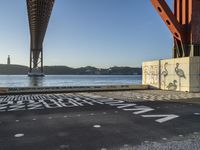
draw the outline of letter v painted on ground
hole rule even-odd
[[[160,115],[141,115],[142,117],[149,118],[161,118],[156,120],[155,121],[159,123],[163,123],[168,121],[179,117],[178,115],[170,114],[164,114]]]

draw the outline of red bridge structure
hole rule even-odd
[[[151,2],[173,35],[174,39],[174,46],[173,57],[176,58],[181,57],[185,57],[200,56],[200,0],[174,0],[174,11],[172,11],[168,5],[165,0],[151,0]]]
[[[30,65],[29,76],[44,76],[43,69],[43,43],[49,20],[51,15],[52,10],[55,0],[27,0],[27,6],[29,22],[30,32]]]

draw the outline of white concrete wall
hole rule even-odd
[[[190,64],[191,64],[189,69],[190,71],[190,91],[195,92],[200,92],[200,57],[192,57],[194,58],[190,59]]]
[[[143,84],[147,84],[151,86],[152,87],[158,88],[166,90],[182,91],[195,92],[200,92],[200,57],[186,57],[182,58],[171,59],[152,61],[148,62],[144,62],[142,66],[143,70]]]
[[[143,75],[142,78],[142,83],[145,84],[151,85],[152,87],[159,88],[159,84],[160,86],[159,81],[159,61],[151,61],[143,63],[142,68]]]

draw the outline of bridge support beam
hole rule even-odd
[[[163,0],[150,0],[155,9],[161,17],[171,32],[174,39],[174,45],[173,58],[171,59],[150,61],[151,62],[144,62],[142,67],[143,69],[143,84],[147,84],[154,88],[166,90],[182,91],[195,92],[200,92],[200,75],[199,77],[200,71],[200,0],[174,0],[174,11],[171,10],[167,3]]]
[[[174,38],[174,47],[173,56],[174,58],[183,57],[187,57],[200,56],[200,5],[200,1],[198,0],[174,0],[174,11],[172,11],[168,5],[165,1],[166,0],[151,0],[151,2],[154,7],[161,17],[163,21],[164,21],[171,32]]]
[[[44,72],[43,67],[44,69],[43,62],[43,51],[40,52],[38,59],[37,64],[33,64],[35,63],[34,60],[34,56],[33,58],[34,54],[33,53],[35,52],[31,51],[30,52],[30,62],[29,71],[28,75],[31,76],[44,76]]]

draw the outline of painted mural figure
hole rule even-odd
[[[164,65],[164,72],[163,70],[161,74],[165,77],[168,75],[168,71],[166,67],[167,67],[168,63],[166,62]]]
[[[168,90],[174,90],[174,92],[177,88],[177,84],[176,86],[177,80],[174,80],[172,84],[172,82],[168,84],[170,85],[167,86]]]
[[[181,69],[179,69],[179,63],[176,63],[176,66],[175,71],[177,75],[181,78],[186,78],[184,71]]]
[[[147,78],[149,74],[148,69],[149,71],[148,66],[145,66],[143,71],[144,79],[144,83],[147,83],[148,78],[147,80]]]
[[[164,78],[164,82],[163,80],[164,86],[165,89],[165,85],[166,81],[165,80],[168,75],[168,72],[167,67],[168,63],[166,62],[164,65],[164,72],[163,70],[161,74]]]
[[[153,77],[154,85],[157,85],[159,81],[159,76],[158,78],[159,73],[158,69],[159,70],[158,66],[154,66],[153,69]]]
[[[176,74],[179,78],[179,89],[181,92],[181,78],[187,79],[186,78],[184,71],[181,69],[180,70],[179,65],[181,64],[177,63],[176,62],[175,72]]]

